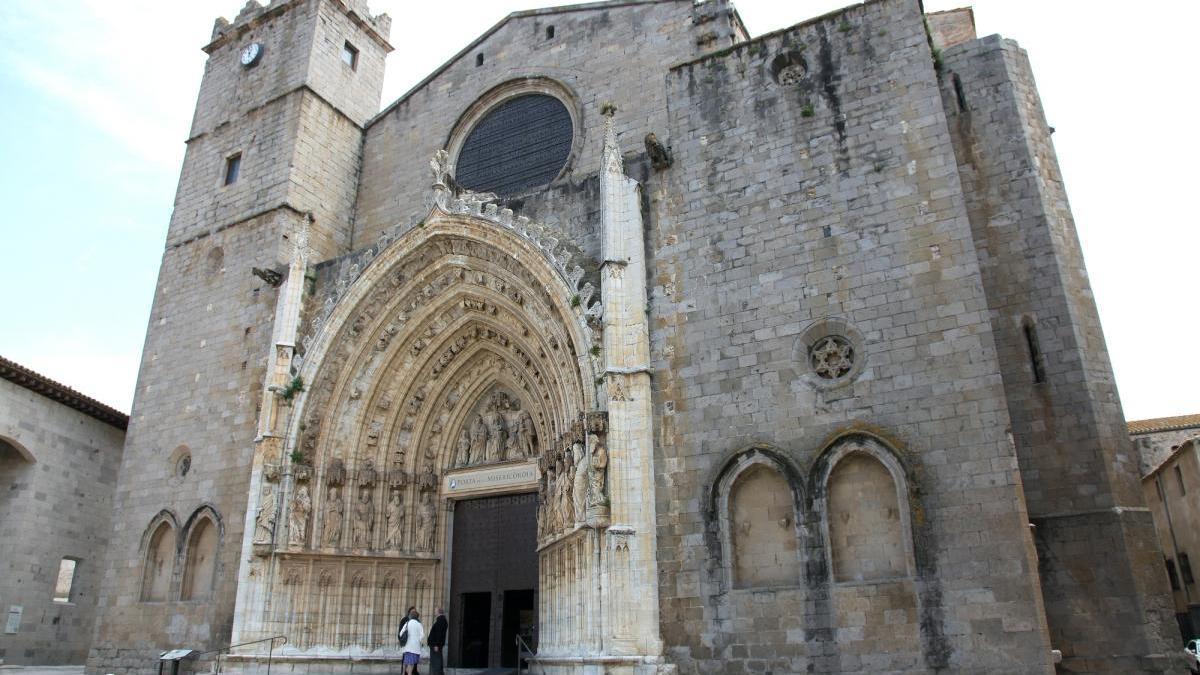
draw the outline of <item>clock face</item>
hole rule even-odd
[[[240,56],[240,61],[243,66],[248,67],[254,65],[260,59],[262,52],[262,48],[259,43],[253,42],[242,49]]]

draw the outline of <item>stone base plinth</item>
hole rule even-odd
[[[551,675],[676,675],[677,667],[660,657],[606,655],[590,655],[588,656],[542,656],[528,659],[536,672]]]

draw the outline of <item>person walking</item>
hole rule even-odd
[[[430,675],[443,675],[445,641],[448,625],[443,608],[439,607],[436,611],[436,618],[430,629],[427,642],[430,648]]]
[[[424,628],[418,619],[419,614],[414,607],[409,613],[407,620],[401,626],[399,635],[403,637],[403,662],[405,675],[416,675],[421,655],[421,645],[425,636]]]
[[[413,617],[413,615],[417,614],[415,606],[410,606],[405,612],[399,625],[397,635],[403,652],[408,640],[408,634],[404,628]],[[411,675],[419,675],[418,666],[414,664],[412,667]],[[417,648],[418,657],[417,661],[419,661],[419,643]]]

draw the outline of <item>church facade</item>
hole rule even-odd
[[[970,11],[925,15],[919,0],[874,0],[752,39],[725,0],[618,0],[511,14],[397,101],[378,111],[391,19],[371,15],[363,0],[252,0],[233,21],[216,21],[170,225],[114,502],[114,530],[88,668],[91,673],[151,672],[159,651],[191,647],[229,672],[255,672],[268,660],[293,672],[390,672],[397,668],[396,624],[407,607],[448,610],[452,668],[514,667],[526,646],[545,673],[876,672],[1054,672],[1057,660],[1072,672],[1178,672],[1172,605],[1061,178],[1025,52],[1000,36],[976,39]]]

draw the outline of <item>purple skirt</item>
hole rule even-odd
[[[418,665],[420,658],[420,654],[408,652],[403,653],[403,665]]]

